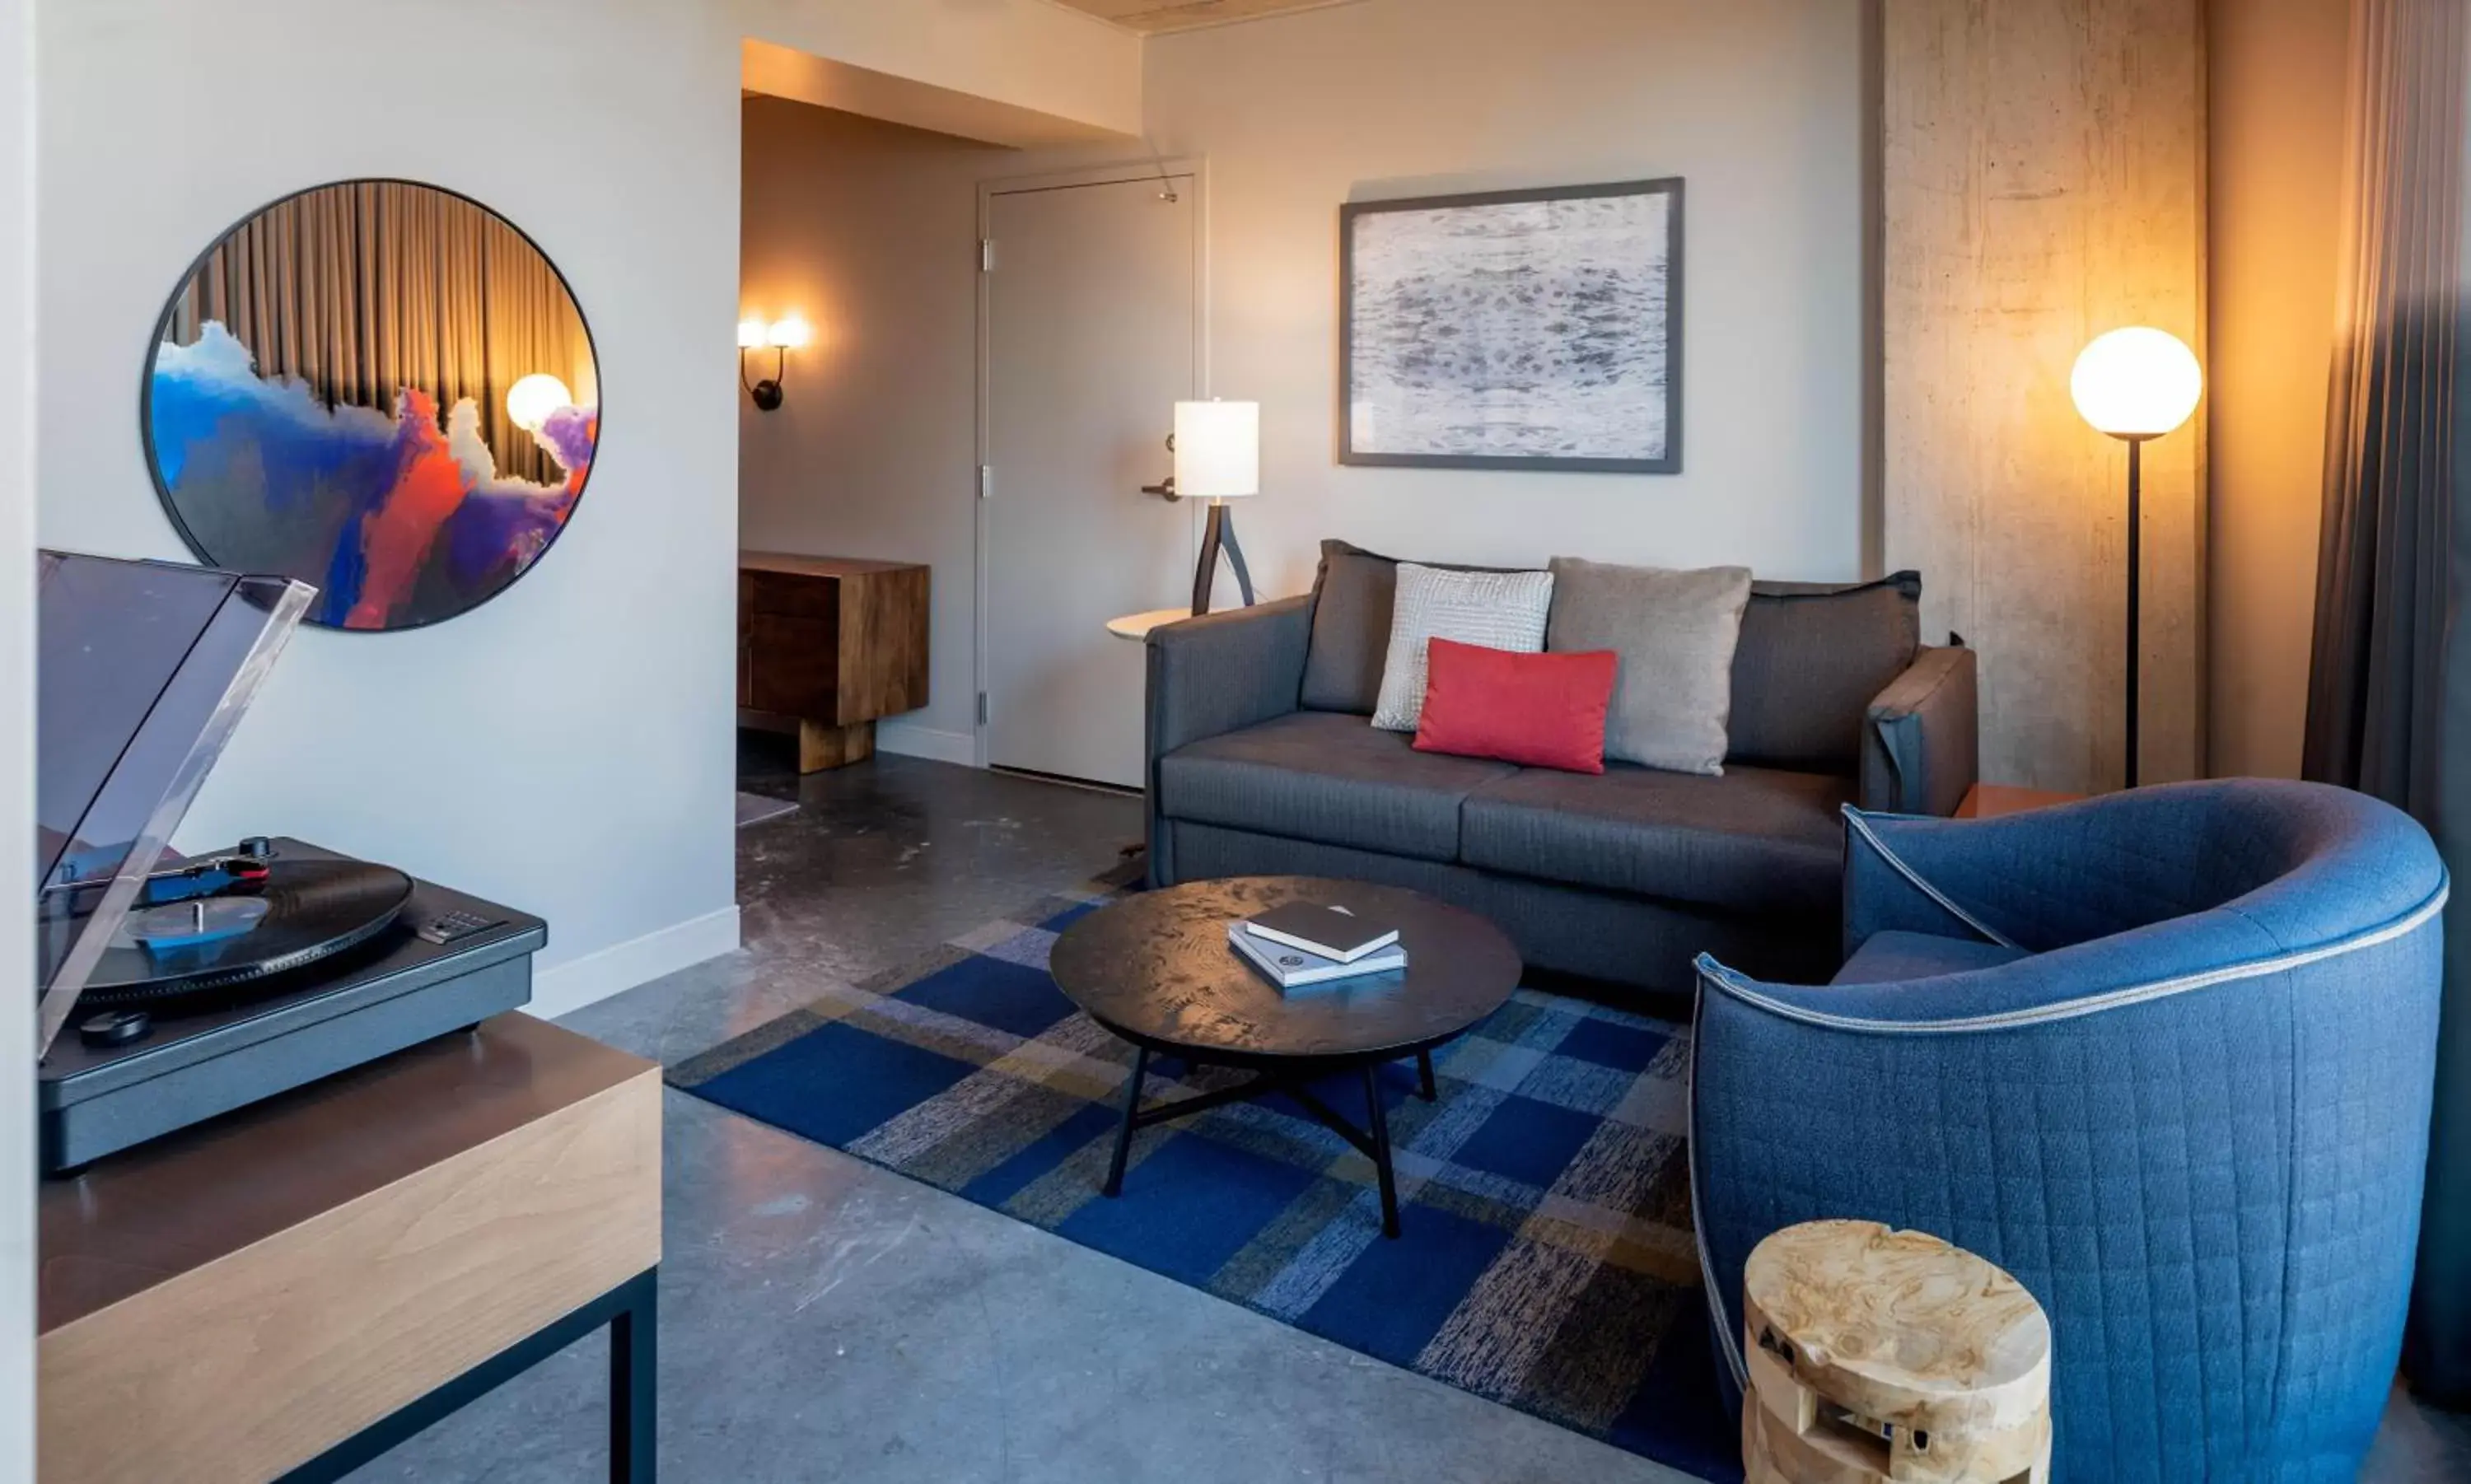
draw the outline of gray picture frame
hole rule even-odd
[[[1340,210],[1340,373],[1338,385],[1339,461],[1342,465],[1621,474],[1677,474],[1682,471],[1684,224],[1684,178],[1670,177],[1627,181],[1342,203]],[[1367,217],[1402,212],[1426,212],[1534,202],[1630,197],[1658,194],[1667,198],[1663,329],[1663,440],[1660,458],[1575,457],[1371,451],[1355,447],[1355,410],[1358,400],[1355,321],[1359,290],[1358,225]]]

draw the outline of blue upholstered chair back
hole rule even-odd
[[[1847,814],[1847,950],[1893,930],[2021,950],[2012,962],[1905,980],[1820,987],[1761,984],[1704,958],[1693,1072],[1693,1190],[1720,1351],[1738,1362],[1740,1274],[1752,1246],[1779,1227],[1820,1217],[1866,1218],[1934,1233],[2004,1265],[2042,1301],[2054,1323],[2056,1472],[2063,1481],[2352,1479],[2372,1436],[2394,1373],[2416,1243],[2434,1072],[2445,873],[2427,834],[2402,813],[2357,793],[2316,785],[2242,780],[2153,788],[1987,822]]]

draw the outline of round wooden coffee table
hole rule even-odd
[[[1435,1096],[1429,1052],[1498,1011],[1518,986],[1523,964],[1504,933],[1481,917],[1402,888],[1301,877],[1253,877],[1202,882],[1134,895],[1078,920],[1061,934],[1050,954],[1050,969],[1063,993],[1098,1023],[1137,1048],[1104,1194],[1118,1195],[1134,1131],[1272,1092],[1283,1093],[1367,1155],[1377,1168],[1385,1237],[1400,1231],[1391,1146],[1375,1073],[1384,1062],[1416,1058],[1422,1097]],[[1336,907],[1399,927],[1409,964],[1404,971],[1283,991],[1247,965],[1226,940],[1229,924],[1297,900]],[[1143,1109],[1140,1097],[1152,1053],[1256,1072],[1242,1084]],[[1361,1072],[1369,1128],[1360,1129],[1327,1104],[1307,1084],[1350,1072]]]

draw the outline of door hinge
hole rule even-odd
[[[989,697],[986,692],[978,692],[976,698],[977,723],[984,726],[989,720]]]
[[[990,499],[992,494],[992,472],[991,465],[981,464],[978,469],[978,493],[981,500]]]
[[[995,270],[995,244],[991,238],[981,238],[981,272],[990,272]]]

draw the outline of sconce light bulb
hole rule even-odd
[[[743,318],[738,323],[737,338],[738,346],[742,349],[763,348],[768,344],[769,328],[761,317]]]
[[[769,327],[768,338],[770,346],[783,349],[804,347],[812,337],[811,328],[802,317],[792,314],[773,322]]]
[[[509,388],[506,397],[506,409],[510,421],[527,432],[537,432],[552,414],[573,404],[573,395],[562,381],[549,373],[534,373],[521,378]]]

